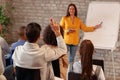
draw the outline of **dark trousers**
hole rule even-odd
[[[59,59],[52,61],[52,63],[54,74],[56,77],[60,77],[60,70]]]
[[[16,74],[17,80],[41,80],[40,75],[40,69],[25,69],[27,68],[16,67]]]

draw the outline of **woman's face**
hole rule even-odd
[[[69,9],[70,16],[71,14],[72,16],[75,15],[75,10],[74,6],[70,6]]]

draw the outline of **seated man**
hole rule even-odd
[[[17,42],[13,43],[12,43],[11,47],[10,52],[8,55],[8,59],[6,60],[7,64],[6,63],[7,66],[12,64],[12,58],[11,58],[14,51],[17,46],[24,45],[25,41],[26,41],[25,30],[26,27],[25,26],[21,26],[17,32],[18,36],[19,36],[19,40]]]
[[[29,71],[34,69],[39,69],[40,73],[40,75],[41,80],[56,80],[54,78],[53,68],[52,67],[51,61],[52,61],[59,58],[61,56],[65,54],[66,54],[67,50],[66,46],[60,32],[60,28],[58,24],[52,20],[51,23],[51,28],[55,35],[55,37],[57,40],[58,45],[57,47],[53,47],[50,45],[46,45],[46,44],[44,45],[40,48],[38,44],[39,40],[40,40],[40,36],[41,28],[39,24],[37,23],[29,23],[26,28],[26,34],[27,40],[23,46],[20,46],[16,47],[15,51],[14,52],[12,57],[14,65],[16,68],[16,72],[17,80],[40,80],[40,79],[31,79],[29,76]],[[34,78],[34,75],[30,76],[33,78]],[[22,74],[20,73],[24,73],[25,74]],[[24,71],[25,69],[25,72]]]
[[[12,43],[10,51],[8,55],[7,54],[8,58],[6,60],[6,64],[7,68],[6,66],[4,74],[7,79],[8,80],[15,80],[15,76],[14,69],[12,63],[13,65],[12,56],[12,55],[16,47],[24,44],[26,40],[25,31],[26,26],[25,28],[25,26],[21,26],[18,30],[17,33],[19,37],[19,40],[17,42],[13,43]]]

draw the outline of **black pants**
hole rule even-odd
[[[60,77],[60,70],[59,59],[52,61],[52,63],[54,74],[56,77]]]
[[[16,74],[17,80],[41,80],[40,75],[40,69],[25,69],[27,68],[16,67]]]

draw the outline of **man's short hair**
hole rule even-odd
[[[39,36],[40,36],[41,28],[41,27],[38,23],[32,22],[33,23],[29,23],[26,28],[26,35],[28,42],[32,43],[36,42]]]
[[[25,36],[25,31],[26,27],[25,26],[21,26],[17,32],[19,36]]]

